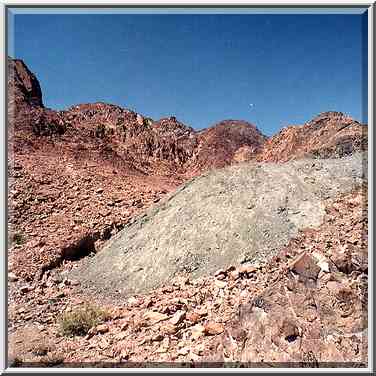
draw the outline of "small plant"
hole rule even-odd
[[[104,138],[106,133],[106,128],[104,124],[99,124],[96,128],[95,132],[95,136],[99,138]]]
[[[82,307],[70,312],[65,312],[62,316],[60,320],[61,335],[70,337],[75,335],[80,336],[86,335],[91,328],[97,325],[101,322],[105,321],[109,319],[109,314],[104,310],[100,308],[87,304]]]
[[[36,344],[34,348],[32,349],[32,353],[35,355],[39,356],[43,356],[47,355],[47,353],[51,350],[51,346],[47,343],[43,343]]]
[[[19,367],[23,364],[23,360],[19,357],[16,356],[16,357],[10,359],[9,362],[9,367]]]
[[[153,123],[153,119],[151,118],[144,118],[143,121],[143,125],[146,127],[148,127],[152,125]]]
[[[13,243],[18,244],[16,245],[21,245],[25,243],[25,239],[24,235],[18,232],[14,234],[13,235]]]
[[[118,126],[122,125],[124,122],[124,118],[118,118],[116,124]]]
[[[47,366],[53,366],[58,365],[63,363],[65,358],[64,357],[63,353],[55,352],[54,353],[50,353],[40,358],[40,363]]]

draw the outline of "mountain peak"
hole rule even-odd
[[[41,88],[38,80],[34,74],[30,71],[22,59],[13,59],[8,56],[8,79],[9,93],[10,99],[15,101],[18,105],[27,104],[33,106],[39,107],[43,107],[42,94]]]

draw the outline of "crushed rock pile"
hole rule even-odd
[[[188,275],[194,278],[210,274],[218,269],[247,262],[264,261],[274,255],[303,229],[317,227],[322,223],[325,213],[324,200],[352,191],[366,179],[366,161],[361,153],[341,159],[293,161],[282,165],[276,164],[249,163],[214,171],[192,180],[132,222],[110,240],[95,257],[84,259],[82,264],[70,272],[71,278],[76,278],[90,291],[112,295],[119,298],[135,293],[146,292],[179,275]]]

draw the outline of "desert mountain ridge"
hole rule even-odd
[[[236,120],[224,120],[211,127],[198,131],[180,122],[173,116],[155,121],[134,111],[117,106],[101,102],[75,105],[64,111],[55,111],[43,107],[42,94],[38,80],[29,70],[23,61],[8,58],[9,85],[10,117],[17,111],[17,118],[14,123],[16,133],[27,127],[30,135],[30,127],[33,135],[66,136],[61,139],[86,143],[99,142],[109,155],[124,162],[127,166],[147,173],[168,174],[183,174],[192,176],[211,168],[223,167],[229,164],[253,159],[279,162],[311,155],[319,156],[347,155],[353,151],[366,149],[366,137],[367,128],[343,113],[331,111],[320,114],[304,125],[287,127],[268,139],[256,126],[246,121]]]

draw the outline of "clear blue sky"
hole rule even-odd
[[[173,115],[185,123],[197,129],[204,128],[224,119],[240,119],[252,122],[267,135],[275,134],[281,127],[292,124],[302,124],[322,111],[342,111],[365,123],[366,115],[362,110],[366,84],[364,73],[367,50],[364,15],[287,15],[255,14],[226,15],[180,14],[160,15],[136,14],[98,15],[68,14],[45,15],[17,14],[14,19],[14,34],[10,33],[9,53],[12,57],[21,58],[37,76],[41,84],[45,106],[55,109],[63,109],[75,104],[101,101],[119,105],[156,119]]]

